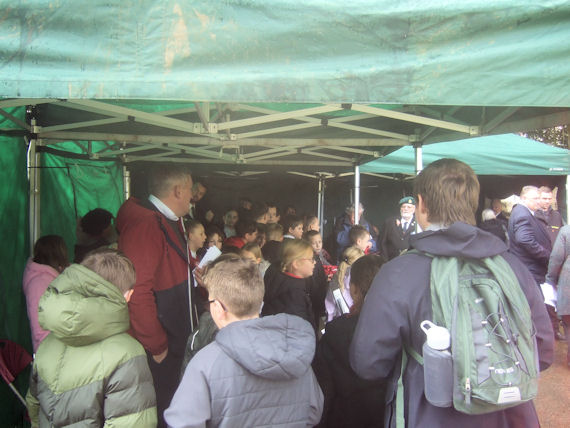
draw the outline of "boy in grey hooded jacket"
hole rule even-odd
[[[252,261],[241,259],[227,259],[211,267],[203,279],[209,294],[210,311],[214,321],[220,329],[214,341],[203,349],[191,360],[169,407],[164,414],[167,424],[172,427],[237,427],[272,426],[303,427],[316,425],[320,420],[323,404],[323,396],[310,366],[315,350],[315,340],[313,328],[308,322],[296,316],[284,314],[259,318],[259,312],[263,298],[264,285],[256,265]]]

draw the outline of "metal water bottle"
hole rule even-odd
[[[439,407],[450,407],[453,402],[453,363],[452,356],[449,350],[450,346],[450,333],[445,327],[441,327],[436,325],[430,321],[426,320],[421,322],[420,326],[427,336],[427,339],[423,346],[424,392],[427,400],[433,405]]]

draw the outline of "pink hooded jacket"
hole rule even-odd
[[[38,310],[39,300],[53,279],[59,275],[58,271],[48,265],[36,263],[31,259],[29,259],[23,274],[23,289],[26,299],[28,317],[30,322],[32,337],[33,349],[35,353],[42,340],[49,334],[49,331],[43,330],[40,326],[38,320]]]

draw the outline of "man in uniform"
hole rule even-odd
[[[416,226],[415,213],[415,206],[416,202],[414,197],[409,196],[403,198],[399,201],[400,213],[400,217],[391,217],[386,220],[384,224],[381,242],[381,253],[385,261],[391,260],[399,255],[403,251],[409,249],[409,238],[412,233],[415,233]]]

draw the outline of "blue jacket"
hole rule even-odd
[[[525,205],[516,205],[513,209],[508,223],[509,251],[525,264],[534,277],[537,284],[543,283],[546,275],[549,259],[552,248],[550,237],[543,223],[531,214],[530,210]]]

